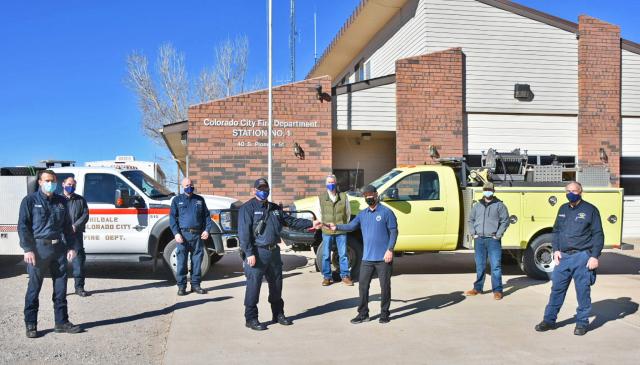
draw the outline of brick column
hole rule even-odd
[[[428,151],[428,145],[435,145],[441,157],[463,156],[464,146],[464,55],[459,47],[443,51],[396,61],[396,101],[397,105],[396,136],[396,154],[397,164],[432,163]]]
[[[243,201],[252,197],[253,182],[260,177],[267,177],[268,172],[267,131],[268,107],[268,94],[267,89],[192,106],[188,110],[189,130],[190,175],[194,180],[198,192],[234,197]],[[325,177],[332,172],[331,100],[319,100],[316,87],[320,85],[325,96],[331,92],[331,81],[329,77],[319,77],[273,88],[273,117],[274,121],[273,176],[272,196],[274,202],[287,204],[296,199],[325,192]],[[293,145],[297,142],[304,150],[304,160],[294,156]]]
[[[616,187],[619,183],[621,135],[621,56],[620,30],[618,26],[612,25],[585,15],[579,17],[579,48],[578,61],[579,97],[578,162],[585,164],[600,164],[599,149],[604,148],[608,156],[609,165],[612,176],[612,182]]]

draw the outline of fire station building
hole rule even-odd
[[[530,156],[581,164],[607,164],[612,174],[612,185],[626,188],[624,237],[640,237],[640,44],[620,38],[620,27],[586,15],[579,16],[577,24],[506,0],[362,0],[303,81],[273,88],[273,201],[285,203],[323,191],[326,174],[335,173],[343,190],[361,187],[399,164],[430,163],[429,146],[435,146],[441,157],[466,156],[471,162],[490,148],[505,152],[519,148]],[[191,106],[186,121],[165,126],[162,132],[181,169],[196,181],[199,191],[248,199],[254,179],[267,175],[267,90],[262,90]]]

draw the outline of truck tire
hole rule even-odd
[[[354,281],[358,278],[362,256],[362,245],[355,237],[347,236],[347,256],[349,260],[349,266],[351,277]],[[335,282],[341,281],[339,266],[339,256],[337,251],[335,248],[331,250],[332,278]],[[323,244],[322,242],[316,251],[316,257],[315,264],[318,272],[322,272],[323,248]]]
[[[221,259],[222,259],[223,255],[220,255],[216,253],[212,253],[210,256],[210,265],[212,265],[216,263]]]
[[[534,279],[545,280],[550,280],[554,268],[552,246],[553,235],[550,232],[539,236],[533,240],[522,256],[521,262],[520,264],[521,268],[526,275]]]
[[[163,257],[166,265],[173,279],[177,281],[177,262],[176,251],[177,243],[174,239],[167,244],[163,251]],[[201,265],[201,277],[204,278],[210,268],[211,264],[210,256],[205,248],[205,252]],[[190,267],[190,257],[187,265]]]
[[[0,266],[3,267],[11,267],[16,265],[25,259],[23,255],[1,255],[0,258]]]

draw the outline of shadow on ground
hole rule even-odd
[[[632,301],[630,297],[621,297],[616,299],[607,299],[592,303],[592,310],[590,316],[591,317],[589,328],[590,331],[597,329],[609,322],[624,318],[628,315],[636,313],[639,307],[638,303]],[[557,328],[576,323],[575,315],[574,317],[567,319],[557,323]]]

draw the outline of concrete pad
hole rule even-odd
[[[471,288],[475,274],[472,253],[426,254],[396,258],[392,283],[391,323],[383,325],[376,322],[379,311],[379,286],[376,278],[372,283],[371,322],[355,325],[348,323],[356,314],[358,286],[348,287],[341,284],[321,287],[321,275],[314,270],[312,255],[290,252],[283,255],[285,263],[284,298],[286,314],[294,320],[294,325],[287,327],[272,323],[267,331],[257,332],[245,328],[243,315],[244,281],[241,271],[241,260],[234,254],[220,260],[203,285],[211,290],[204,296],[193,294],[179,299],[179,309],[174,311],[164,360],[166,364],[206,363],[243,364],[247,363],[274,364],[298,363],[315,364],[331,362],[359,364],[374,363],[433,364],[455,364],[464,363],[497,364],[601,363],[636,364],[640,355],[640,315],[637,310],[640,299],[640,253],[625,254],[620,250],[603,254],[598,280],[592,291],[592,330],[582,337],[573,336],[573,317],[577,304],[573,287],[569,291],[559,318],[560,329],[544,333],[534,332],[534,326],[541,320],[550,290],[550,283],[527,278],[513,265],[504,267],[505,299],[496,302],[490,293],[490,278],[484,283],[487,294],[474,297],[462,296],[463,291]],[[271,320],[266,282],[262,288],[259,308],[261,321]]]

